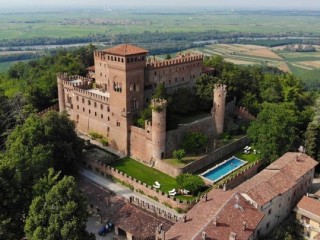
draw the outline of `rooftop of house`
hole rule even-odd
[[[239,192],[247,195],[256,203],[261,206],[264,205],[277,196],[284,193],[294,186],[299,179],[304,175],[314,168],[318,163],[313,159],[305,154],[292,152],[288,152],[271,164],[258,174],[253,177],[237,187],[235,190]]]
[[[295,209],[299,210],[300,209],[306,211],[311,214],[317,216],[315,217],[320,217],[320,201],[310,197],[304,196],[297,205],[297,208]]]
[[[263,218],[264,214],[258,210],[242,197],[239,193],[235,193],[229,200],[220,210],[216,215],[216,222],[211,221],[204,229],[204,231],[209,239],[229,239],[230,234],[231,232],[236,234],[236,239],[241,240],[250,239],[258,225]],[[196,240],[201,240],[202,233],[197,235]]]
[[[148,52],[146,49],[138,47],[134,45],[128,44],[122,44],[104,50],[102,51],[108,54],[116,55],[121,56],[127,56],[141,54],[147,54]]]
[[[180,221],[173,226],[166,234],[166,240],[199,239],[201,239],[202,233],[204,231],[210,239],[228,239],[231,231],[237,233],[237,239],[248,239],[256,227],[263,217],[263,213],[260,212],[252,206],[240,195],[232,191],[224,191],[220,189],[213,189],[208,194],[207,201],[202,200],[195,205],[186,215],[186,222]],[[247,226],[245,232],[242,228],[245,221]],[[215,218],[217,222],[217,225],[214,224]]]
[[[141,209],[131,204],[126,203],[121,209],[120,208],[117,212],[111,219],[114,224],[124,230],[128,233],[130,233],[138,239],[154,239],[156,228],[161,224],[164,231],[167,231],[173,224],[168,220],[158,217],[151,213]]]

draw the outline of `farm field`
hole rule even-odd
[[[42,12],[24,13],[1,13],[0,18],[0,40],[7,39],[22,39],[40,37],[82,37],[94,34],[98,34],[141,33],[145,31],[158,32],[197,32],[209,30],[217,30],[227,32],[232,31],[237,32],[274,33],[309,33],[320,34],[320,19],[317,13],[313,13],[303,12],[298,14],[290,12],[253,12],[241,11],[237,12],[219,11],[214,11],[213,9],[199,10],[194,9],[193,12],[176,12],[172,11],[168,12],[159,10],[157,13],[149,11],[131,11],[119,10],[107,12],[102,10],[83,10],[79,11],[73,10],[56,11],[41,13]]]
[[[219,55],[223,56],[226,61],[241,65],[264,65],[276,67],[285,72],[290,72],[299,77],[303,80],[307,88],[320,88],[320,55],[319,46],[315,46],[317,50],[316,52],[287,52],[282,49],[284,48],[273,48],[251,45],[229,44],[215,44],[211,45],[208,45],[204,47],[193,49],[199,51],[208,56]]]

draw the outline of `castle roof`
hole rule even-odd
[[[105,53],[114,55],[123,56],[127,56],[141,54],[145,54],[149,52],[146,49],[138,47],[134,45],[128,44],[122,44],[104,50]]]
[[[207,237],[211,239],[229,239],[230,232],[233,232],[237,234],[237,239],[249,239],[254,230],[265,215],[251,205],[238,193],[231,191],[224,191],[220,189],[213,189],[208,194],[207,201],[200,201],[187,213],[186,222],[178,221],[166,234],[166,239],[170,240],[201,239],[202,232],[206,232]],[[243,225],[246,221],[246,229],[243,231]],[[217,224],[213,223],[216,218]]]
[[[247,195],[255,202],[259,205],[263,206],[277,196],[286,192],[293,187],[300,178],[306,174],[315,167],[318,163],[313,159],[305,154],[290,152],[288,152],[271,164],[258,174],[253,177],[245,182],[238,186],[235,190],[239,192]]]

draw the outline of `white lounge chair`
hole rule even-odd
[[[153,186],[153,187],[158,189],[162,186],[161,185],[157,180]]]
[[[178,193],[175,191],[170,193],[169,192],[169,196],[174,196]]]
[[[190,191],[185,189],[183,190],[183,194],[187,195]]]
[[[173,190],[168,191],[169,194],[177,191],[175,189],[171,189]]]
[[[247,147],[244,147],[244,150],[248,150],[249,146],[245,146]]]

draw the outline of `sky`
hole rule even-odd
[[[71,7],[80,8],[84,7],[97,8],[108,6],[111,8],[139,8],[146,7],[144,8],[160,7],[171,8],[169,7],[177,8],[181,7],[185,8],[190,7],[203,7],[207,6],[216,9],[241,9],[278,10],[288,9],[301,10],[320,10],[320,0],[15,0],[11,1],[5,0],[0,0],[1,6],[4,8],[14,9],[35,8],[58,8]]]

